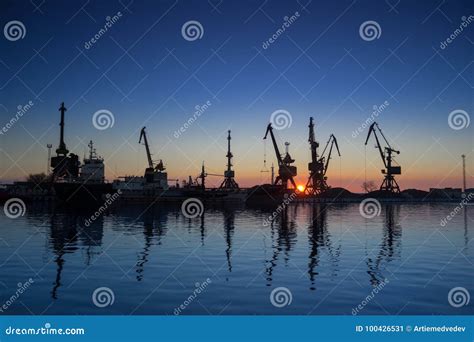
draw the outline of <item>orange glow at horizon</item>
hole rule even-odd
[[[454,152],[459,146],[463,149],[472,145],[472,137],[443,140],[445,148],[439,149],[430,148],[432,142],[419,136],[400,139],[400,150],[404,152],[395,160],[402,168],[402,175],[395,176],[401,190],[417,188],[425,191],[433,188],[454,187],[458,188],[462,186],[462,162]],[[176,183],[171,179],[179,179],[179,183],[191,176],[194,180],[199,174],[204,160],[206,172],[223,176],[211,176],[206,179],[206,185],[210,187],[220,187],[226,167],[226,139],[219,139],[220,145],[207,142],[205,136],[196,141],[183,135],[179,141],[167,145],[164,141],[155,141],[151,148],[156,159],[163,159],[171,186]],[[379,187],[383,179],[381,170],[384,166],[376,150],[363,148],[363,141],[347,141],[343,145],[341,137],[341,157],[333,155],[327,173],[329,187],[343,188],[356,193],[363,192],[362,184],[365,180],[374,182],[375,186]],[[274,178],[278,173],[278,163],[270,146],[265,150],[264,145],[260,143],[260,134],[255,140],[245,139],[251,132],[240,133],[236,130],[232,148],[235,179],[241,188],[246,188],[271,183],[271,168],[274,164]],[[44,172],[47,160],[47,150],[38,145],[30,148],[30,137],[21,132],[14,139],[6,141],[6,145],[2,147],[3,152],[0,167],[0,182],[24,181],[30,173]],[[105,159],[105,177],[110,182],[123,176],[132,175],[143,176],[147,163],[144,146],[126,145],[111,149],[111,137],[94,137],[99,154]],[[298,136],[292,139],[291,155],[296,161],[293,165],[297,167],[296,184],[306,185],[309,173],[307,164],[311,157],[306,138]],[[466,176],[467,188],[474,186],[474,160],[471,153],[462,151],[467,155],[466,164]],[[78,143],[76,147],[71,141],[71,151],[81,156],[85,155],[88,149],[86,143]],[[51,132],[51,137],[46,137],[44,141],[54,141],[57,137],[57,132]],[[9,157],[18,163],[7,163]],[[408,141],[416,141],[416,144],[408,144]],[[287,132],[279,133],[286,138]],[[201,146],[209,146],[202,150]]]

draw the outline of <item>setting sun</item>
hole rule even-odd
[[[303,192],[304,192],[305,188],[305,186],[303,185],[298,185],[297,188],[298,191]]]

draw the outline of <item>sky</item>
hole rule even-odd
[[[269,181],[269,167],[277,161],[270,141],[264,142],[262,138],[274,111],[289,118],[288,123],[275,132],[282,152],[286,140],[298,168],[297,184],[307,183],[309,155],[308,118],[313,115],[316,125],[316,138],[323,147],[332,133],[338,139],[341,157],[334,154],[329,166],[328,184],[359,192],[365,179],[381,184],[383,164],[372,139],[364,146],[368,128],[362,125],[372,116],[379,124],[392,146],[401,152],[396,161],[402,168],[402,175],[397,178],[401,188],[462,187],[461,153],[466,155],[468,186],[474,187],[474,123],[470,123],[473,111],[474,66],[473,62],[474,24],[472,1],[296,1],[51,1],[5,1],[0,3],[0,24],[4,29],[0,39],[0,165],[0,182],[23,180],[30,173],[47,171],[47,144],[53,144],[53,153],[59,142],[59,105],[64,101],[67,108],[65,135],[67,147],[82,158],[91,139],[105,162],[108,181],[127,175],[142,175],[146,166],[145,148],[138,143],[140,129],[146,125],[154,160],[162,159],[171,179],[186,179],[188,175],[197,176],[204,160],[208,172],[222,174],[226,166],[227,130],[232,130],[232,150],[237,182],[244,187]],[[101,126],[92,119],[97,112],[113,118],[113,124]],[[34,104],[11,125],[7,125],[17,114],[18,107],[30,102]],[[219,185],[223,178],[210,175],[208,185]],[[199,31],[197,36],[184,29],[189,23]],[[377,116],[373,116],[373,106],[386,106]],[[20,29],[19,37],[6,29],[15,25]],[[196,105],[208,107],[196,115]],[[192,118],[192,123],[176,134]]]

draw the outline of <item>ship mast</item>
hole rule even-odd
[[[96,151],[93,146],[93,142],[91,139],[88,145],[89,149],[89,158],[90,160],[95,159],[96,155]]]

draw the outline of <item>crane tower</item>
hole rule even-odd
[[[234,178],[235,177],[235,173],[232,169],[232,161],[233,155],[231,152],[231,147],[230,143],[231,139],[231,132],[232,131],[228,130],[228,138],[227,136],[228,144],[228,148],[226,158],[227,156],[227,168],[224,172],[224,179],[221,185],[220,186],[221,189],[238,189],[239,187]]]

